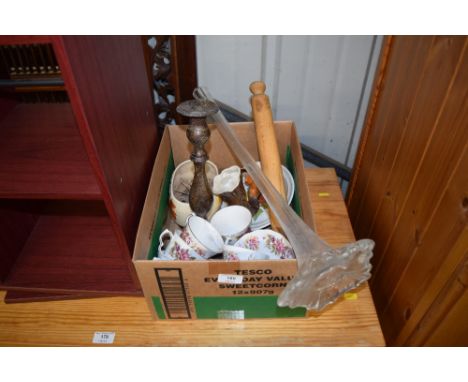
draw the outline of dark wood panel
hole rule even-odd
[[[138,293],[138,289],[134,284],[120,253],[121,249],[117,242],[108,217],[102,216],[71,216],[43,215],[39,219],[13,268],[5,281],[5,289],[18,290],[68,292],[88,292],[130,294]]]
[[[381,187],[386,181],[388,168],[386,162],[391,161],[401,138],[401,133],[406,127],[406,121],[418,89],[422,73],[421,69],[430,50],[432,42],[432,37],[424,37],[417,40],[407,37],[395,38],[391,50],[391,57],[385,77],[382,91],[379,97],[377,110],[372,123],[372,131],[366,142],[366,147],[359,162],[355,166],[354,174],[362,180],[353,185],[348,202],[350,206],[350,214],[353,218],[354,227],[357,238],[363,238],[368,235],[373,215],[371,211],[365,210],[371,206],[377,206],[381,196],[381,192],[375,192],[377,187]],[[408,84],[403,88],[399,87],[400,80]],[[406,60],[408,56],[412,57],[411,61]],[[382,243],[376,243],[377,249]],[[387,222],[380,222],[381,225]]]
[[[106,294],[102,296],[94,294],[79,293],[77,292],[69,294],[60,293],[54,292],[43,293],[36,291],[27,291],[9,290],[5,295],[4,301],[6,304],[30,302],[39,302],[61,300],[68,300],[101,297],[110,296]]]
[[[16,99],[13,97],[6,97],[5,95],[1,95],[3,96],[0,96],[0,124],[4,118],[10,113],[12,109],[14,109],[17,103]]]
[[[410,313],[408,318],[400,331],[394,343],[398,346],[405,344],[414,344],[407,339],[416,335],[419,328],[421,328],[420,322],[427,314],[434,302],[434,296],[437,296],[447,283],[447,282],[456,271],[464,256],[466,259],[468,248],[468,226],[465,225],[464,230],[456,240],[452,248],[448,251],[443,263],[440,267],[421,297]],[[395,296],[400,298],[400,295]],[[453,330],[460,330],[455,328]]]
[[[428,147],[438,126],[437,122],[444,107],[457,73],[464,44],[464,38],[436,39],[433,44],[424,69],[422,79],[413,105],[407,120],[407,127],[400,135],[400,140],[397,151],[381,168],[385,170],[387,180],[381,184],[376,184],[374,193],[379,201],[368,216],[375,215],[372,219],[374,223],[368,235],[379,244],[371,283],[376,283],[373,292],[376,297],[376,305],[378,310],[383,310],[411,256],[411,251],[407,252],[403,244],[406,236],[416,245],[420,242],[424,226],[407,226],[400,237],[396,237],[392,242],[393,246],[389,248],[389,240],[393,237],[395,230],[399,225],[402,211],[408,207],[410,214],[414,209],[410,206],[406,207],[406,202],[413,186],[415,178],[418,174],[427,154]],[[424,193],[434,193],[437,201],[441,195],[436,188],[427,187]],[[443,177],[434,182],[445,181]],[[439,126],[440,129],[446,129],[446,126]],[[434,165],[428,161],[425,165]],[[397,252],[398,256],[390,256]]]
[[[56,54],[62,69],[64,79],[84,141],[102,188],[107,207],[120,241],[128,259],[129,269],[133,269],[130,262],[130,251],[133,247],[138,221],[142,208],[152,166],[156,152],[157,133],[152,112],[151,98],[140,36],[65,36],[58,39],[55,45]]]
[[[197,86],[196,46],[196,41],[195,36],[191,35],[173,36],[172,40],[174,52],[173,55],[173,63],[175,70],[175,80],[177,85],[176,90],[176,103],[178,104],[182,102],[193,98],[192,92]],[[178,123],[182,123],[184,120],[177,120]],[[179,118],[178,114],[175,118]]]
[[[441,297],[441,291],[453,276],[454,265],[461,261],[465,252],[454,249],[466,227],[467,215],[468,166],[467,157],[468,126],[467,103],[468,63],[466,57],[467,37],[398,36],[393,38],[382,88],[372,103],[376,105],[373,115],[368,118],[360,148],[348,198],[351,219],[358,238],[369,236],[376,241],[373,263],[374,267],[371,286],[385,336],[389,344],[430,344],[431,332],[446,326],[443,314],[436,320],[425,326],[425,337],[417,339],[415,334],[433,312],[443,312],[437,306],[443,306],[445,314],[457,305],[461,295]],[[407,70],[397,69],[406,66]]]
[[[42,104],[19,104],[5,117],[0,121],[0,198],[34,198],[101,199],[101,194],[83,145],[69,104]]]
[[[26,212],[11,210],[5,207],[4,203],[0,203],[0,285],[2,285],[11,268],[15,262],[36,223],[36,217],[32,214]]]
[[[156,129],[152,112],[151,93],[146,74],[142,48],[139,36],[0,36],[0,44],[15,45],[48,44],[46,55],[53,61],[54,69],[61,71],[70,104],[48,104],[59,101],[55,96],[46,99],[46,104],[15,104],[24,96],[3,91],[0,101],[0,203],[6,203],[8,214],[1,217],[17,231],[10,235],[15,245],[5,239],[2,245],[8,256],[2,256],[2,274],[6,276],[2,288],[15,291],[8,296],[9,301],[30,299],[59,298],[62,294],[78,296],[89,294],[141,294],[139,283],[133,268],[130,255],[156,149]],[[23,57],[30,58],[36,68],[37,57],[22,45],[18,57],[20,65]],[[29,225],[15,217],[23,214],[41,217]],[[36,98],[24,97],[24,102],[37,102]],[[18,73],[12,71],[9,75],[26,74],[18,67]],[[5,237],[9,236],[8,230],[4,230]],[[26,67],[34,71],[29,63]]]
[[[466,309],[463,316],[459,310],[458,304],[461,302],[462,307],[466,308],[466,297],[468,281],[468,255],[465,250],[464,260],[460,261],[457,268],[447,282],[441,289],[430,308],[418,325],[412,336],[408,339],[406,343],[412,345],[423,345],[428,343],[434,345],[453,345],[454,340],[464,346],[468,345],[468,332],[466,322]],[[440,338],[439,330],[443,332],[447,330],[450,323],[452,327],[450,328],[451,336],[446,338]],[[454,310],[458,310],[458,314],[453,317],[449,317]],[[458,338],[453,338],[456,333]],[[465,301],[462,300],[465,296]]]
[[[386,310],[381,310],[382,325],[389,340],[393,342],[405,325],[411,318],[413,313],[421,302],[422,296],[434,281],[434,277],[448,259],[451,249],[465,229],[468,219],[466,209],[463,205],[464,201],[468,196],[468,153],[466,143],[462,160],[457,166],[442,195],[442,199],[435,208],[434,213],[425,231],[421,233],[421,237],[418,242],[409,249],[411,257],[405,264],[405,271],[397,274],[382,273],[383,282],[390,282],[396,285],[392,290],[386,291],[380,282],[375,284],[375,293],[376,299],[381,297],[385,292],[385,302],[391,301]],[[464,256],[464,252],[459,252],[453,261],[459,261]],[[409,255],[405,252],[402,254],[397,251],[398,257],[395,262]],[[401,240],[405,242],[404,235],[400,235]],[[412,234],[411,228],[407,227]]]
[[[466,325],[466,320],[468,309],[468,291],[465,287],[463,294],[449,311],[446,317],[423,344],[427,346],[462,346],[466,347],[468,344],[468,325]]]
[[[390,267],[387,272],[380,272],[379,281],[383,295],[388,296],[384,311],[400,312],[399,317],[392,317],[392,326],[399,328],[406,322],[403,312],[415,306],[445,257],[443,248],[449,247],[459,233],[464,221],[463,214],[460,214],[460,207],[463,197],[463,183],[458,183],[464,179],[468,163],[454,166],[463,155],[468,139],[468,130],[466,124],[468,120],[468,86],[468,65],[465,65],[460,71],[448,96],[450,101],[446,104],[428,146],[419,171],[415,174],[413,184],[388,246],[387,255],[393,253],[406,253],[409,260],[404,262],[405,270],[397,281],[391,273],[395,268]],[[449,204],[444,196],[447,192],[458,195],[460,199],[452,198]],[[443,247],[434,242],[435,237],[443,243]],[[447,219],[446,225],[440,226],[441,219]],[[455,229],[450,236],[449,229],[453,224]],[[432,245],[424,246],[424,241],[429,241]],[[431,262],[427,261],[426,256],[431,256]],[[394,302],[392,296],[400,296]],[[399,260],[403,261],[406,257],[402,256]],[[459,188],[454,191],[455,184]],[[405,302],[401,301],[404,295]],[[435,227],[431,227],[435,222]]]
[[[384,269],[387,275],[393,271],[399,272],[403,269],[388,269],[389,264],[386,260],[389,239],[397,226],[415,178],[418,173],[428,151],[428,147],[437,128],[445,130],[448,126],[438,126],[438,120],[444,108],[462,59],[461,54],[465,44],[465,38],[436,38],[432,44],[430,53],[427,59],[413,105],[406,121],[406,129],[399,135],[400,141],[394,154],[389,156],[389,160],[383,163],[381,168],[385,169],[386,181],[376,185],[375,193],[380,200],[374,211],[373,223],[369,231],[369,236],[379,243],[379,258],[374,271],[375,281],[380,278],[380,269]],[[382,226],[381,222],[391,222],[391,229]],[[436,190],[428,189],[425,192],[433,192]],[[439,198],[441,193],[436,193]],[[403,257],[402,262],[407,262]],[[391,264],[395,264],[394,258]]]
[[[395,344],[402,344],[419,345],[427,343],[433,335],[438,331],[439,327],[442,329],[437,336],[440,337],[441,332],[447,331],[447,326],[452,325],[450,338],[447,338],[446,345],[452,345],[454,341],[453,334],[458,333],[458,343],[468,345],[466,318],[467,310],[464,311],[464,317],[460,320],[459,313],[451,318],[447,317],[450,310],[458,310],[457,306],[464,295],[466,300],[466,295],[468,283],[468,228],[466,225],[463,233],[460,235],[448,256],[448,261],[445,262],[431,284],[428,288],[428,292],[421,298],[422,302],[418,304],[418,307],[427,300],[431,292],[437,288],[437,292],[431,294],[437,297],[428,308],[424,311],[424,315],[419,319],[416,326],[412,316],[397,339]],[[440,343],[443,344],[442,337]]]
[[[407,38],[396,40],[394,53],[399,55],[394,59],[403,65],[402,71],[392,81],[393,87],[389,101],[382,100],[386,106],[385,113],[381,112],[382,120],[377,118],[374,125],[379,127],[373,135],[380,133],[378,143],[370,142],[375,151],[375,156],[366,160],[369,168],[369,173],[373,176],[368,178],[367,192],[363,193],[359,214],[356,218],[356,226],[360,228],[360,237],[369,237],[375,222],[376,215],[384,199],[393,205],[396,197],[386,190],[389,179],[389,174],[393,169],[407,131],[411,129],[408,122],[418,98],[418,94],[424,75],[424,69],[434,47],[434,39],[430,37],[422,37],[417,40]],[[379,225],[383,231],[392,230],[392,220],[379,220]],[[362,206],[375,205],[373,213],[363,210]],[[411,64],[404,58],[412,54],[413,50],[415,54]],[[380,251],[384,248],[384,243],[377,241]],[[402,80],[408,85],[404,87],[399,86]],[[373,264],[378,267],[380,259]],[[401,47],[396,45],[401,41]]]
[[[0,34],[0,45],[6,45],[23,44],[44,43],[48,43],[52,42],[53,38],[52,36],[42,35],[7,35],[1,36]]]

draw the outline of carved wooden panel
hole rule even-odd
[[[164,126],[168,124],[179,124],[187,122],[184,118],[177,114],[176,107],[181,102],[192,98],[192,91],[197,86],[196,65],[195,40],[194,36],[159,36],[144,36],[143,42],[146,48],[147,64],[149,68],[150,78],[153,90],[153,96],[155,116],[160,130],[164,129]]]

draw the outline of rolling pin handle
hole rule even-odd
[[[262,81],[254,81],[256,82],[252,82],[249,87],[250,90],[253,95],[264,95],[266,88],[266,86],[264,82]]]

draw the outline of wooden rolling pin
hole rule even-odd
[[[251,100],[252,110],[255,125],[259,155],[263,172],[285,199],[286,195],[283,178],[281,162],[273,121],[272,112],[268,96],[264,94],[266,87],[263,81],[254,81],[249,87],[252,94]],[[271,224],[274,230],[281,231],[280,225],[277,222],[271,210],[269,211]]]

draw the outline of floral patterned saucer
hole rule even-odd
[[[246,234],[239,239],[234,245],[235,246],[250,249],[260,254],[267,255],[269,260],[280,259],[294,259],[295,257],[294,252],[291,245],[284,236],[277,232],[269,229],[262,230],[257,230]]]

